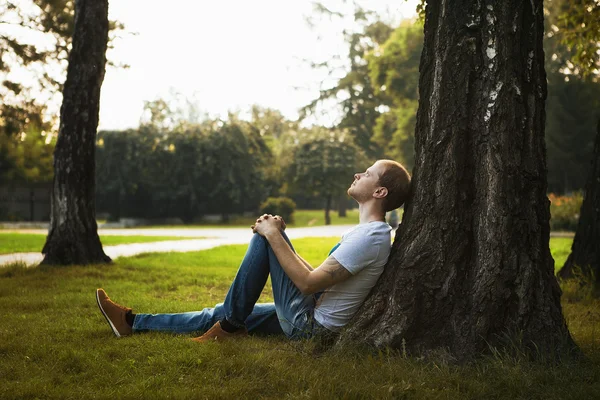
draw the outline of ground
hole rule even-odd
[[[374,352],[356,348],[313,355],[314,344],[309,341],[292,342],[276,337],[251,337],[230,343],[198,345],[186,339],[192,335],[142,334],[120,339],[115,338],[95,305],[94,290],[103,286],[112,298],[141,312],[180,312],[200,309],[222,300],[245,249],[244,245],[232,245],[198,252],[149,254],[117,259],[113,265],[27,268],[16,266],[0,269],[0,398],[232,398],[324,398],[478,399],[482,398],[563,399],[600,398],[600,302],[569,286],[564,286],[563,307],[572,334],[589,359],[580,363],[567,362],[557,365],[530,362],[517,355],[495,354],[469,366],[454,366],[441,359],[437,361],[427,361],[406,357],[401,350]],[[297,250],[313,264],[319,264],[338,237],[300,239],[293,241]],[[569,242],[553,240],[553,252],[569,247]],[[270,290],[264,290],[262,301],[272,300]]]

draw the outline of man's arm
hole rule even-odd
[[[314,270],[313,268],[303,257],[296,253],[297,257],[301,260],[304,265],[309,271],[313,271]]]
[[[258,232],[262,234],[259,230],[263,230],[264,234],[272,248],[280,264],[287,275],[303,294],[307,295],[321,291],[335,284],[346,280],[352,276],[350,272],[340,264],[337,261],[334,257],[330,256],[316,269],[308,269],[301,258],[293,252],[283,237],[278,229],[259,229]],[[262,221],[263,224],[269,220]]]

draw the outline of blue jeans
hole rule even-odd
[[[165,331],[177,333],[204,332],[211,328],[216,322],[225,318],[234,325],[247,328],[249,333],[268,334],[284,334],[290,338],[307,338],[324,328],[312,319],[317,296],[311,295],[303,295],[285,273],[267,240],[258,234],[254,234],[247,251],[227,295],[224,303],[217,304],[214,308],[206,308],[201,311],[171,314],[137,314],[133,324],[133,331]],[[274,303],[256,304],[270,273]],[[287,236],[281,232],[293,251],[293,247]]]

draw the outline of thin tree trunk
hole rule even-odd
[[[329,193],[326,197],[325,214],[325,225],[330,225],[331,223],[330,212],[332,199],[332,195],[330,194]]]
[[[345,192],[340,195],[338,202],[338,215],[341,219],[347,216],[347,195]]]
[[[577,228],[572,246],[572,250],[559,274],[561,278],[572,278],[575,267],[581,268],[583,273],[594,276],[596,282],[600,282],[600,120],[598,120],[597,132],[591,165],[591,169],[588,178],[585,189],[585,194],[581,209]]]
[[[533,354],[577,349],[565,325],[560,302],[561,292],[553,272],[554,263],[549,250],[549,202],[546,195],[546,159],[544,137],[546,82],[542,44],[543,32],[543,0],[493,2],[442,0],[427,3],[424,47],[420,68],[420,102],[417,117],[415,167],[413,173],[413,190],[396,237],[388,264],[378,283],[339,341],[360,341],[372,345],[406,349],[410,354],[445,354],[456,360],[468,360],[490,350],[489,346],[519,345]]]
[[[75,264],[106,263],[112,261],[104,252],[97,233],[97,226],[95,218],[95,142],[99,110],[100,89],[104,77],[108,34],[108,0],[75,0],[75,20],[72,49],[69,55],[69,62],[66,81],[64,87],[58,140],[54,154],[54,178],[51,199],[51,224],[46,243],[42,251],[46,255],[41,264]]]

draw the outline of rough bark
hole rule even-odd
[[[584,199],[582,204],[577,228],[572,246],[572,250],[559,274],[560,278],[569,278],[573,276],[575,266],[582,269],[580,271],[594,277],[596,283],[600,281],[600,119],[598,125],[590,171],[586,185]]]
[[[341,338],[340,342],[359,341],[375,346],[402,348],[412,354],[428,354],[442,351],[458,360],[472,359],[494,347],[517,342],[520,348],[543,352],[559,350],[577,351],[563,318],[560,300],[561,292],[553,272],[554,263],[549,250],[549,202],[546,195],[546,159],[544,137],[546,82],[542,44],[543,30],[542,0],[506,0],[502,2],[466,0],[443,0],[426,4],[425,39],[420,68],[420,99],[415,137],[416,160],[413,172],[413,187],[385,272]]]
[[[54,154],[54,176],[51,200],[51,223],[46,243],[42,251],[46,255],[41,264],[85,264],[111,262],[110,258],[104,253],[97,232],[97,226],[95,218],[95,141],[99,115],[100,90],[105,71],[107,41],[108,37],[108,0],[75,0],[75,23],[66,81],[64,86],[58,138]]]

